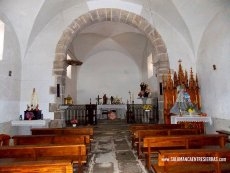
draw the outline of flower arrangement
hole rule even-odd
[[[77,124],[78,122],[78,120],[74,118],[73,120],[72,118],[71,122],[70,120],[71,124]]]
[[[146,111],[150,111],[152,109],[152,105],[146,104],[144,106],[143,104],[143,109]]]
[[[34,116],[33,112],[27,112],[26,115],[26,119],[31,120],[35,117]]]
[[[148,97],[150,93],[150,89],[148,88],[148,84],[147,84],[143,82],[140,84],[141,91],[138,93],[139,98],[140,97]]]
[[[145,91],[147,89],[148,85],[146,83],[142,82],[140,85],[141,89],[141,91]]]
[[[196,110],[195,109],[194,105],[191,104],[189,105],[188,106],[186,109],[187,112],[192,113]]]

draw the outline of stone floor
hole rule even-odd
[[[128,131],[128,124],[122,120],[116,119],[118,120],[99,120],[98,125],[94,127],[94,141],[92,144],[92,149],[89,155],[89,161],[88,165],[84,169],[84,173],[148,173],[144,165],[144,161],[139,160],[134,152],[131,148],[130,138]]]

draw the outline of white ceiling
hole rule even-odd
[[[221,12],[230,7],[230,0],[182,0],[115,0],[110,0],[108,4],[101,0],[18,0],[13,1],[5,0],[0,0],[0,15],[2,16],[6,15],[6,17],[13,26],[18,37],[21,51],[21,57],[24,57],[34,40],[45,27],[56,17],[63,18],[64,24],[68,26],[70,23],[80,15],[85,14],[90,10],[97,8],[119,8],[124,10],[131,11],[147,19],[160,33],[166,43],[170,41],[169,29],[165,27],[169,27],[180,35],[195,56],[198,50],[200,42],[204,33],[212,20]],[[72,51],[76,53],[76,57],[80,59],[84,57],[87,58],[91,54],[109,47],[111,49],[138,56],[142,55],[146,41],[146,38],[139,32],[135,29],[129,26],[117,23],[111,24],[105,22],[90,26],[77,36],[78,40],[74,39],[72,47]],[[83,48],[85,52],[80,55],[78,50],[82,45],[91,47]],[[89,37],[97,39],[95,40],[89,40]]]
[[[147,39],[140,31],[133,27],[126,24],[119,23],[115,22],[103,22],[95,24],[88,27],[75,37],[70,48],[72,53],[74,54],[76,58],[84,62],[87,58],[94,54],[98,52],[109,50],[117,51],[122,53],[133,58],[136,63],[140,65],[141,63],[141,58],[143,55],[147,41]]]

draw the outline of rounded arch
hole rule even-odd
[[[76,34],[88,26],[97,23],[107,21],[118,22],[130,25],[140,30],[150,41],[152,43],[155,55],[154,56],[158,58],[157,68],[158,76],[161,76],[160,73],[164,73],[169,68],[169,64],[166,46],[160,35],[155,28],[153,28],[149,22],[141,16],[131,12],[119,9],[109,8],[101,8],[103,9],[98,9],[90,11],[87,13],[82,15],[73,21],[64,31],[56,47],[55,58],[53,65],[53,73],[56,79],[57,84],[62,84],[60,85],[65,86],[66,71],[67,66],[66,61],[67,56],[66,56],[68,48]],[[55,100],[61,104],[62,98]]]

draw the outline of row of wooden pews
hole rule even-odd
[[[87,126],[88,127],[66,128],[53,128],[31,129],[32,135],[17,135],[10,137],[13,141],[13,145],[3,146],[3,144],[0,148],[0,172],[30,172],[35,173],[39,172],[43,173],[48,172],[66,173],[73,172],[73,166],[77,164],[77,169],[79,173],[83,172],[83,166],[87,164],[89,151],[91,148],[91,143],[93,139],[93,127]]]
[[[158,163],[156,164],[152,164],[151,166],[152,170],[156,173],[190,173],[229,173],[230,171],[230,153],[229,149],[225,148],[204,148],[200,149],[196,149],[176,150],[178,149],[170,150],[159,150]]]
[[[221,170],[230,171],[230,150],[225,147],[227,139],[227,135],[221,134],[206,134],[200,133],[204,130],[196,129],[192,129],[186,128],[180,124],[154,124],[150,125],[131,125],[130,129],[132,144],[133,149],[136,150],[138,158],[143,158],[140,156],[144,155],[146,166],[148,170],[151,170],[155,173],[160,173],[201,172],[205,169],[194,166],[198,164],[204,167],[207,166],[208,161],[190,161],[187,170],[184,170],[183,167],[185,162],[175,161],[174,162],[175,158],[181,158],[183,152],[186,158],[192,157],[197,158],[206,158],[210,155],[210,157],[226,158],[225,162],[215,161],[217,162],[209,162],[208,167],[211,167],[205,172],[221,172]],[[158,156],[158,163],[151,163],[153,155]],[[210,154],[205,154],[207,150],[207,152],[212,153]],[[200,155],[196,153],[201,153]],[[169,152],[169,154],[165,153]],[[172,158],[174,159],[172,162]]]

